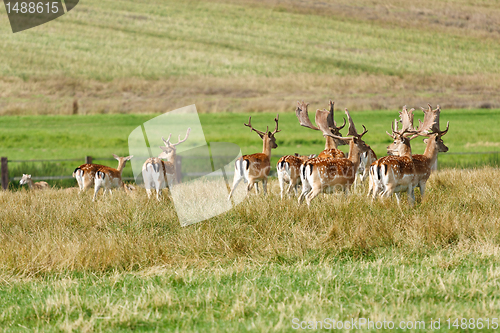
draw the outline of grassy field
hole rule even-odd
[[[318,197],[309,209],[297,206],[295,199],[279,200],[277,181],[271,182],[271,193],[267,198],[253,195],[234,209],[204,222],[183,228],[177,222],[172,201],[147,201],[143,189],[131,197],[119,192],[111,198],[92,203],[88,192],[85,196],[54,189],[43,192],[0,192],[0,234],[1,240],[0,325],[5,332],[29,329],[41,331],[179,331],[188,332],[211,331],[292,331],[292,320],[357,319],[404,321],[425,321],[427,329],[431,319],[441,318],[442,329],[448,318],[496,318],[499,310],[499,231],[500,175],[498,169],[486,168],[472,171],[449,170],[433,175],[428,186],[428,196],[414,208],[398,208],[395,201],[370,203],[361,192],[350,196],[326,195]]]
[[[201,112],[233,112],[284,111],[294,99],[306,99],[319,102],[327,98],[341,99],[352,110],[385,109],[400,107],[402,103],[424,104],[433,99],[446,108],[498,108],[500,35],[498,31],[500,8],[496,2],[454,1],[435,1],[423,0],[410,3],[398,0],[375,4],[367,0],[354,3],[347,1],[243,1],[104,1],[90,0],[81,3],[70,13],[50,23],[13,35],[6,19],[0,27],[0,89],[1,93],[0,114],[66,114],[72,112],[73,99],[78,99],[81,113],[120,113],[159,112],[196,103]],[[0,15],[6,16],[4,8],[0,8]]]
[[[112,158],[112,154],[123,156],[128,155],[128,136],[134,128],[157,115],[111,115],[57,116],[4,116],[0,125],[0,156],[6,156],[11,160],[48,159],[68,159],[79,158],[80,161],[49,163],[9,163],[10,177],[20,177],[24,173],[29,173],[33,176],[51,176],[70,175],[77,166],[84,163],[84,156],[94,156],[95,162],[115,167],[117,162],[103,159]],[[444,130],[446,122],[450,120],[450,130],[444,139],[451,152],[440,155],[440,167],[472,167],[484,165],[500,165],[498,154],[470,155],[454,155],[449,153],[457,152],[481,152],[500,151],[500,135],[496,129],[500,127],[500,110],[442,110],[441,125]],[[200,118],[207,142],[232,142],[240,145],[243,155],[262,151],[262,140],[242,125],[252,115],[252,124],[257,128],[263,129],[267,126],[273,126],[275,114],[263,113],[221,113],[219,114],[201,114]],[[296,153],[305,154],[318,153],[324,149],[324,140],[320,133],[300,126],[291,105],[288,113],[280,113],[280,131],[277,135],[278,148],[274,151],[273,165],[277,162],[279,156]],[[378,156],[386,156],[386,147],[392,140],[384,132],[390,129],[391,119],[398,118],[398,111],[375,111],[353,112],[352,116],[358,128],[363,124],[370,130],[365,136],[365,140],[374,150]],[[414,153],[423,153],[425,146],[420,139],[414,139],[412,147]],[[76,186],[75,180],[50,181],[50,183],[59,186]],[[132,170],[128,164],[124,172],[125,176],[132,177]],[[339,109],[336,114],[337,121],[341,122],[342,113]],[[423,112],[417,111],[415,116],[423,120]],[[310,107],[313,109],[326,106],[319,104]],[[342,150],[348,153],[348,147],[343,145]]]

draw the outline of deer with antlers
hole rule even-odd
[[[297,189],[300,182],[300,168],[303,163],[308,160],[317,156],[314,154],[308,156],[306,155],[302,156],[296,153],[295,155],[288,155],[281,157],[277,164],[277,170],[278,178],[280,186],[280,195],[282,200],[284,192],[290,195],[292,188],[297,196]],[[285,183],[288,183],[289,185],[286,191],[284,191]]]
[[[275,134],[279,132],[278,127],[279,115],[277,115],[275,119],[275,128],[273,132],[270,132],[268,126],[265,132],[256,130],[251,124],[251,117],[249,117],[249,122],[245,126],[249,127],[251,131],[255,131],[261,138],[263,142],[263,152],[250,155],[245,155],[236,160],[235,165],[235,171],[232,188],[229,195],[228,200],[231,198],[234,191],[241,180],[243,179],[248,182],[247,189],[247,195],[255,184],[257,193],[259,193],[258,182],[262,181],[263,190],[265,195],[267,192],[267,179],[270,172],[270,165],[271,149],[275,149],[279,146],[276,143]]]
[[[159,201],[163,190],[162,189],[166,188],[170,178],[171,182],[174,182],[176,175],[176,146],[184,142],[188,139],[191,129],[188,127],[185,138],[181,140],[181,136],[179,134],[177,143],[171,143],[170,140],[172,132],[166,140],[162,136],[162,140],[166,146],[160,146],[162,153],[157,157],[153,157],[146,160],[142,168],[142,174],[148,198],[150,198],[152,192],[151,189],[156,189],[156,197]],[[168,160],[166,162],[162,159]]]
[[[309,118],[307,109],[309,104],[304,102],[297,102],[296,115],[299,121],[300,125],[318,131],[336,136],[341,136],[340,130],[344,128],[346,124],[345,118],[342,126],[338,127],[334,119],[334,102],[330,99],[329,104],[330,111],[317,109],[315,117],[315,122],[317,126],[313,126]],[[342,140],[337,139],[328,135],[325,135],[325,148],[318,156],[318,158],[342,158],[346,155],[336,147],[340,145],[344,145],[347,143]]]
[[[427,110],[423,108],[424,114],[424,120],[422,123],[419,119],[419,135],[427,137],[424,141],[426,148],[423,154],[413,154],[412,157],[415,167],[416,177],[415,181],[416,187],[420,188],[421,197],[424,197],[426,183],[432,172],[436,170],[438,154],[440,152],[447,152],[448,148],[443,142],[442,137],[448,132],[449,126],[449,121],[447,124],[446,130],[441,131],[439,127],[439,119],[440,109],[439,104],[434,111],[429,103],[429,109]],[[399,138],[394,138],[395,142],[388,147],[388,154],[398,156],[400,155],[397,145]],[[413,114],[409,119],[412,124],[413,122]]]
[[[97,169],[95,173],[94,186],[94,192],[93,201],[95,201],[98,193],[101,187],[103,188],[103,195],[105,196],[107,191],[111,194],[111,188],[119,188],[123,187],[128,194],[129,189],[126,185],[122,180],[122,172],[126,164],[133,156],[133,155],[125,157],[120,157],[114,154],[113,153],[113,157],[118,160],[119,164],[117,169],[112,168],[110,167],[102,166]]]
[[[335,139],[349,142],[349,158],[316,158],[308,160],[301,166],[300,175],[302,183],[302,192],[297,201],[300,205],[305,197],[308,207],[313,199],[319,194],[336,187],[341,187],[346,195],[355,178],[360,161],[360,155],[371,148],[361,139],[367,132],[365,126],[363,133],[358,134],[353,121],[347,109],[344,109],[349,121],[348,137],[343,137],[334,135],[327,131],[322,132],[325,136],[329,136]]]
[[[433,124],[430,120],[421,125],[417,131],[413,127],[413,114],[414,108],[408,111],[405,105],[400,115],[402,123],[402,129],[398,131],[396,122],[396,129],[392,125],[392,135],[388,133],[395,141],[388,147],[388,152],[398,152],[398,156],[385,156],[373,163],[370,169],[370,185],[373,186],[372,191],[373,198],[380,193],[380,196],[389,197],[395,192],[398,204],[400,203],[399,197],[399,193],[407,191],[409,204],[413,205],[415,200],[414,189],[418,183],[417,169],[411,151],[410,141],[416,137],[422,135],[426,135],[431,128]]]

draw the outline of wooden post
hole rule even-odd
[[[175,163],[176,179],[176,183],[181,183],[182,181],[182,157],[180,156],[176,156]]]
[[[7,191],[9,183],[8,166],[8,161],[7,157],[1,157],[1,177],[2,189]]]
[[[86,156],[85,161],[86,164],[92,164],[92,157],[90,156]]]

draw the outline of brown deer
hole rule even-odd
[[[331,99],[329,102],[330,111],[322,110],[317,109],[315,117],[315,122],[317,126],[312,125],[308,115],[308,111],[307,108],[309,104],[303,101],[297,103],[296,115],[299,121],[300,125],[311,129],[320,131],[323,133],[331,134],[335,136],[341,136],[340,130],[344,128],[346,124],[345,118],[342,126],[338,127],[334,119],[334,103]],[[324,135],[326,140],[325,143],[325,148],[318,156],[318,158],[342,158],[346,155],[336,147],[340,145],[345,145],[346,142],[332,137],[328,135]]]
[[[162,193],[162,189],[166,188],[170,178],[171,182],[175,181],[176,173],[176,146],[184,142],[188,139],[191,129],[188,127],[185,138],[181,140],[181,136],[179,135],[177,143],[170,143],[171,133],[166,141],[162,136],[162,140],[166,146],[159,146],[164,151],[157,157],[153,157],[146,160],[142,168],[142,174],[148,198],[151,196],[151,189],[156,189],[156,197],[159,201]],[[163,161],[164,158],[168,161]]]
[[[27,174],[23,174],[23,175],[20,181],[20,185],[28,184],[29,189],[31,190],[35,190],[46,189],[50,187],[48,183],[44,181],[34,183],[32,179],[31,175]]]
[[[131,159],[133,155],[125,157],[120,157],[114,154],[113,153],[113,157],[119,161],[118,168],[116,169],[109,167],[102,166],[96,170],[95,176],[95,180],[93,201],[96,201],[97,194],[101,187],[103,187],[104,195],[105,195],[107,190],[111,195],[111,189],[123,187],[128,194],[129,188],[123,183],[121,178],[122,172],[125,166],[127,161]]]
[[[432,125],[432,123],[422,124],[417,132],[413,127],[413,109],[408,111],[405,105],[400,115],[402,122],[402,129],[398,131],[396,121],[396,130],[392,124],[392,135],[394,142],[388,147],[388,151],[398,151],[398,156],[386,156],[379,159],[373,163],[370,169],[370,185],[373,186],[372,193],[374,199],[381,191],[380,196],[390,197],[395,192],[397,200],[399,206],[399,192],[407,191],[409,204],[412,206],[415,200],[414,193],[414,188],[417,186],[418,180],[416,169],[411,150],[410,140],[420,135],[425,135]]]
[[[281,157],[277,164],[277,170],[278,178],[280,186],[280,191],[281,199],[283,199],[283,195],[285,186],[285,182],[286,183],[290,184],[285,192],[289,195],[293,187],[296,196],[297,192],[297,189],[300,182],[300,168],[303,163],[309,159],[316,157],[316,155],[314,154],[308,156],[306,155],[302,156],[296,153],[295,155],[288,155]]]
[[[344,109],[349,120],[348,137],[342,137],[323,132],[324,134],[332,137],[332,138],[349,142],[349,158],[316,158],[308,160],[302,165],[300,175],[302,183],[302,192],[298,200],[299,205],[305,198],[309,207],[311,201],[319,194],[336,187],[341,187],[346,194],[353,183],[355,179],[357,170],[360,162],[360,155],[371,148],[361,139],[367,131],[363,124],[364,132],[359,135],[357,131],[347,109]]]
[[[232,188],[228,198],[229,201],[234,191],[241,180],[243,179],[248,182],[247,193],[248,194],[255,184],[257,193],[259,193],[258,182],[262,180],[263,189],[265,195],[267,192],[267,180],[270,170],[270,165],[271,149],[275,149],[279,146],[276,143],[275,134],[279,132],[278,127],[279,115],[274,119],[276,124],[273,132],[270,132],[268,127],[265,132],[259,131],[252,127],[251,122],[251,117],[249,117],[249,122],[245,126],[250,127],[251,131],[255,131],[260,136],[263,141],[263,152],[250,155],[245,155],[236,160],[235,165],[235,171]]]
[[[424,197],[426,183],[437,164],[438,152],[447,152],[448,148],[443,142],[442,138],[448,131],[449,127],[449,123],[448,121],[446,131],[441,131],[438,126],[440,109],[439,104],[434,111],[429,104],[429,110],[422,109],[424,112],[424,119],[423,123],[419,120],[420,135],[425,136],[429,137],[423,141],[427,145],[424,154],[413,154],[412,157],[415,167],[416,175],[416,186],[420,188],[421,197]],[[391,146],[388,147],[388,153],[392,155],[399,156],[399,150]],[[411,122],[413,122],[413,117],[411,117]],[[399,138],[394,138],[396,142]]]
[[[96,164],[90,164],[86,163],[88,164],[83,164],[76,168],[73,173],[73,177],[76,178],[77,182],[79,186],[80,192],[84,192],[95,185],[95,175],[96,171],[100,168],[106,168],[107,166]]]

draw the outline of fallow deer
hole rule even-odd
[[[96,164],[90,164],[86,163],[88,164],[83,164],[76,168],[73,173],[73,177],[76,178],[80,191],[80,192],[84,192],[95,185],[95,175],[96,171],[100,168],[106,168],[107,166]]]
[[[176,174],[176,156],[177,146],[187,140],[192,128],[188,128],[184,139],[182,141],[180,135],[179,135],[177,143],[170,143],[171,133],[166,141],[162,136],[162,140],[166,146],[160,146],[162,153],[157,157],[147,159],[143,165],[142,172],[144,182],[148,198],[151,196],[151,189],[156,189],[156,197],[159,201],[163,190],[162,189],[166,188],[168,183],[168,179],[175,180]],[[163,161],[164,158],[168,161]]]
[[[301,156],[298,154],[293,155],[288,155],[281,157],[277,164],[277,173],[280,186],[280,191],[281,199],[283,199],[283,195],[285,186],[285,182],[286,183],[290,184],[285,192],[289,195],[293,187],[296,196],[297,192],[297,188],[299,184],[300,180],[300,167],[303,163],[309,159],[316,157],[316,155],[314,154],[307,156],[308,155]]]
[[[330,100],[329,103],[330,111],[322,110],[317,109],[315,117],[315,122],[317,126],[312,125],[308,115],[308,111],[307,108],[309,104],[303,101],[297,103],[296,115],[299,121],[300,125],[308,128],[337,136],[341,136],[340,130],[344,128],[346,124],[345,118],[342,126],[338,127],[334,119],[334,102]],[[345,145],[346,142],[334,138],[328,135],[325,135],[325,148],[318,156],[318,158],[342,158],[346,155],[336,147],[340,145]]]
[[[422,109],[424,112],[424,119],[423,123],[419,120],[420,135],[425,136],[429,137],[423,141],[427,145],[424,154],[413,154],[412,157],[415,167],[416,173],[416,186],[420,188],[421,197],[424,197],[426,183],[437,164],[437,157],[439,152],[447,152],[448,148],[443,142],[442,138],[448,131],[449,127],[449,123],[448,121],[446,131],[440,131],[438,126],[440,109],[439,104],[434,111],[429,104],[429,110]],[[399,151],[391,146],[388,147],[388,154],[399,156]],[[411,117],[411,123],[413,120]]]
[[[324,136],[330,136],[335,139],[342,140],[349,143],[349,158],[316,158],[308,160],[301,166],[300,175],[302,183],[302,192],[298,200],[299,205],[305,198],[309,207],[311,201],[319,194],[335,187],[341,187],[346,194],[353,183],[355,179],[357,170],[360,162],[360,155],[371,148],[361,139],[367,131],[363,124],[364,133],[358,134],[349,113],[347,109],[344,110],[349,120],[349,128],[348,133],[349,137],[342,137],[323,132]]]
[[[265,195],[267,192],[267,178],[270,172],[270,165],[271,149],[275,149],[279,146],[276,143],[275,134],[279,132],[278,127],[279,115],[274,119],[276,124],[273,132],[270,132],[268,126],[265,132],[259,131],[252,127],[250,116],[248,124],[244,124],[245,126],[250,127],[251,131],[255,131],[260,136],[263,141],[263,152],[250,155],[245,155],[236,160],[235,165],[235,171],[232,188],[228,198],[229,201],[234,191],[241,180],[243,179],[248,182],[247,189],[247,195],[255,184],[257,193],[259,192],[258,186],[258,182],[262,180],[263,189]]]
[[[113,157],[119,161],[118,168],[116,169],[109,167],[103,166],[97,169],[95,175],[95,180],[93,201],[96,201],[97,194],[101,187],[103,187],[104,195],[105,195],[107,190],[111,195],[111,188],[119,188],[123,187],[128,194],[129,188],[122,181],[122,172],[125,166],[127,161],[131,159],[133,155],[125,157],[120,157],[114,154],[113,153]]]
[[[27,174],[23,174],[23,175],[20,181],[20,185],[28,184],[29,189],[32,190],[46,189],[50,187],[48,183],[44,181],[34,183],[32,179],[31,175]]]
[[[403,124],[402,129],[398,131],[396,122],[396,130],[392,125],[392,135],[394,142],[388,147],[388,151],[398,151],[399,156],[385,156],[373,163],[370,169],[370,185],[373,186],[372,193],[374,198],[381,192],[380,196],[390,197],[395,192],[398,204],[398,206],[400,202],[398,193],[405,191],[408,193],[408,199],[410,206],[415,202],[414,189],[418,183],[418,179],[414,162],[411,151],[410,140],[420,135],[424,135],[429,129],[432,124],[424,124],[420,126],[418,131],[413,128],[413,109],[408,111],[405,105],[400,115]]]

